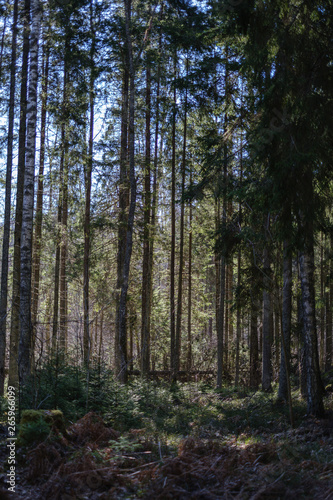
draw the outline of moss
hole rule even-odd
[[[56,429],[66,436],[67,435],[63,413],[59,410],[24,410],[22,413],[19,428],[17,443],[19,446],[26,445],[44,440],[49,434],[52,429]]]

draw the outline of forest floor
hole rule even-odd
[[[59,500],[186,499],[210,500],[217,499],[264,500],[273,499],[304,499],[333,500],[333,397],[331,393],[324,399],[328,415],[323,420],[306,416],[306,407],[298,392],[293,393],[295,425],[292,429],[288,420],[288,406],[276,402],[276,394],[248,393],[227,389],[219,393],[208,387],[183,384],[176,392],[159,397],[156,384],[149,389],[150,396],[145,395],[144,406],[137,420],[132,421],[139,426],[131,426],[129,416],[123,411],[123,421],[118,423],[106,414],[103,418],[94,412],[90,412],[73,424],[69,425],[65,434],[54,428],[43,441],[17,449],[16,496],[10,497],[24,500],[41,499]],[[6,447],[6,436],[4,431],[0,437],[0,487],[4,488],[0,498],[5,498],[8,451]]]

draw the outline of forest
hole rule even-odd
[[[0,498],[45,499],[236,499],[333,498],[333,215],[333,1],[324,0],[0,0],[0,188],[1,192],[0,385]]]

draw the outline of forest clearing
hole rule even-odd
[[[241,499],[333,498],[332,470],[333,386],[333,165],[333,1],[324,0],[0,0],[0,250],[1,260],[0,311],[0,495],[31,499],[163,498]]]

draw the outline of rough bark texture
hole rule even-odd
[[[185,208],[185,204],[183,200],[185,191],[185,182],[186,160],[187,129],[187,87],[185,92],[184,115],[184,125],[183,140],[182,163],[181,200],[180,232],[179,262],[178,287],[177,307],[175,340],[176,348],[176,371],[178,372],[180,368],[181,346],[182,318],[183,292],[184,255],[184,228]],[[186,74],[188,74],[188,60],[187,58],[186,67]]]
[[[6,348],[6,335],[7,313],[8,291],[8,277],[10,226],[11,200],[12,160],[13,162],[13,141],[14,119],[14,109],[16,70],[16,57],[18,9],[18,0],[15,0],[14,4],[12,34],[12,47],[10,71],[10,94],[9,99],[8,122],[7,156],[6,175],[5,208],[2,252],[1,281],[0,304],[0,396],[4,393],[5,368]]]
[[[42,102],[41,117],[40,156],[36,207],[34,240],[33,257],[33,275],[32,298],[32,316],[33,334],[34,340],[36,335],[36,328],[39,294],[40,272],[40,265],[42,245],[42,232],[43,210],[44,176],[45,150],[46,128],[47,105],[48,87],[49,59],[49,49],[46,42],[44,43],[43,58],[42,96],[41,97]],[[33,347],[35,343],[33,340]]]
[[[21,249],[21,272],[20,295],[20,332],[19,355],[19,371],[20,383],[24,383],[25,377],[30,373],[32,329],[31,316],[31,288],[32,254],[33,216],[34,193],[35,154],[36,140],[37,104],[38,64],[38,47],[41,17],[41,8],[39,0],[32,0],[32,22],[30,42],[29,92],[28,94],[27,115],[26,158],[25,166],[23,207],[22,216]]]
[[[263,340],[262,363],[262,391],[271,391],[272,389],[271,385],[272,373],[271,353],[272,335],[273,317],[272,313],[273,311],[272,306],[271,293],[270,291],[272,287],[269,250],[265,246],[264,253],[264,279],[263,302]]]
[[[241,330],[241,309],[238,304],[236,315],[236,342],[235,365],[235,386],[239,386],[240,366],[240,352]],[[241,282],[241,251],[239,248],[237,259],[237,289],[240,290]]]
[[[192,367],[192,227],[193,211],[192,204],[190,201],[189,212],[189,238],[188,261],[188,313],[187,336],[187,352],[186,369],[188,373],[188,380],[190,380],[190,374]],[[192,185],[192,169],[190,172],[190,185]]]
[[[283,258],[283,281],[282,304],[282,326],[283,332],[280,333],[284,336],[284,343],[287,354],[287,361],[285,358],[283,347],[281,350],[281,357],[280,368],[279,383],[278,398],[287,402],[288,395],[287,378],[286,361],[289,367],[290,359],[290,347],[291,325],[292,301],[292,256],[290,247],[288,241],[284,241]]]
[[[151,195],[150,177],[151,173],[150,163],[151,159],[151,138],[150,131],[151,109],[151,81],[149,62],[148,62],[146,73],[146,119],[145,142],[146,142],[145,161],[144,192],[144,224],[143,247],[142,286],[142,313],[141,336],[141,372],[144,377],[148,375],[150,367],[150,310],[151,300],[150,296],[151,290],[151,269],[149,264],[150,248],[150,243]]]
[[[66,135],[67,134],[66,125],[67,95],[67,82],[68,76],[67,59],[66,55],[68,50],[67,45],[68,43],[66,38],[65,45],[65,58],[64,63],[63,86],[62,118],[61,129],[61,152],[59,172],[59,184],[58,207],[57,217],[56,240],[56,252],[54,278],[54,296],[53,315],[52,338],[52,352],[53,356],[57,356],[58,341],[59,339],[59,347],[64,348],[64,326],[62,323],[61,341],[59,333],[59,323],[63,321],[64,307],[63,300],[59,308],[59,302],[64,299],[63,295],[64,285],[67,285],[64,281],[64,271],[63,266],[67,243],[64,240],[66,236],[65,231],[67,224],[63,220],[64,214],[67,213],[66,200],[65,202],[67,185],[66,178],[68,147]],[[62,317],[59,322],[59,312]],[[65,249],[61,248],[65,245]]]
[[[120,293],[122,286],[123,270],[126,247],[126,227],[128,212],[129,193],[128,184],[128,120],[129,98],[128,92],[129,90],[129,79],[128,62],[126,60],[123,72],[122,99],[121,124],[121,138],[120,161],[119,184],[119,204],[118,227],[118,239],[117,262],[117,304],[116,321],[118,321],[119,315],[119,309]],[[119,340],[118,332],[119,328],[118,323],[116,323],[115,348],[115,365],[116,373],[120,373]]]
[[[326,338],[325,361],[325,370],[327,371],[331,369],[332,365],[332,335],[333,323],[332,319],[333,299],[333,267],[332,258],[330,258],[328,266],[330,271],[329,276],[328,288],[326,292],[326,332],[325,336]],[[331,235],[330,240],[330,252],[327,253],[332,256],[333,246],[333,235]]]
[[[219,301],[217,331],[217,388],[220,389],[222,388],[223,368],[224,369],[223,365],[224,337],[224,323],[225,301],[225,271],[226,267],[225,262],[225,258],[226,257],[222,256],[220,262],[220,276],[219,283],[220,287],[219,294]]]
[[[93,15],[93,1],[90,1],[90,27],[91,37],[90,60],[90,72],[89,105],[90,110],[88,155],[85,173],[85,206],[84,229],[84,251],[83,274],[83,279],[84,283],[83,292],[84,324],[83,349],[85,367],[89,366],[91,351],[90,319],[89,310],[89,292],[90,270],[90,253],[91,249],[90,230],[91,208],[91,189],[92,179],[93,157],[94,122],[94,97],[95,75],[94,61],[95,49],[95,33]],[[97,337],[96,339],[96,348],[97,346]]]
[[[126,246],[122,277],[122,284],[120,292],[117,326],[119,353],[120,369],[117,375],[119,381],[125,383],[127,380],[128,369],[127,364],[127,343],[126,324],[127,296],[129,281],[130,262],[132,253],[133,231],[134,219],[136,203],[136,189],[135,166],[134,147],[135,143],[134,139],[135,97],[135,72],[132,47],[131,20],[131,0],[125,0],[125,8],[126,46],[128,55],[129,69],[129,115],[128,140],[129,162],[130,200],[126,236]]]
[[[307,405],[308,413],[317,416],[321,416],[324,414],[322,385],[319,368],[319,362],[317,340],[315,310],[314,273],[314,260],[313,247],[310,243],[307,248],[301,251],[299,256],[300,264],[300,273],[302,292],[303,315],[304,327],[305,355],[307,391]]]
[[[18,156],[16,204],[15,215],[14,240],[13,273],[12,308],[10,338],[9,375],[9,385],[17,386],[19,380],[18,371],[18,355],[20,322],[19,319],[20,297],[20,266],[21,244],[22,210],[25,161],[26,118],[27,106],[27,86],[28,70],[29,40],[30,26],[29,22],[30,12],[30,0],[25,0],[23,14],[23,39],[20,96],[20,114],[19,137]]]
[[[170,337],[171,345],[170,354],[171,374],[172,380],[175,380],[177,376],[177,352],[175,326],[175,241],[176,237],[175,214],[175,199],[176,177],[175,171],[176,169],[176,89],[174,85],[172,129],[172,157],[171,166],[172,170],[171,175],[171,244],[170,267]],[[174,74],[174,78],[176,78],[176,65],[175,63]]]
[[[260,378],[259,367],[259,360],[258,337],[258,301],[254,295],[251,301],[250,326],[250,389],[257,389],[259,385]]]

